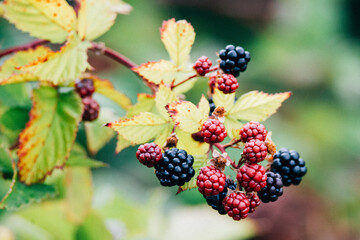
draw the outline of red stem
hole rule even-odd
[[[36,40],[30,43],[24,45],[12,47],[13,48],[9,48],[0,52],[0,58],[13,53],[20,51],[29,50],[27,49],[32,49],[40,45],[43,45],[49,43],[49,41],[48,40],[44,40],[40,39],[41,40]]]
[[[221,152],[222,153],[226,153],[226,151],[224,147],[219,143],[214,143],[213,145],[218,148]],[[225,158],[230,161],[231,165],[236,169],[237,169],[240,167],[228,156]]]
[[[237,140],[233,140],[228,143],[223,145],[223,146],[225,149],[229,147],[233,147],[232,146],[237,144],[237,143],[241,142],[241,139],[235,139]]]
[[[199,75],[195,74],[191,76],[190,76],[186,79],[176,84],[171,86],[171,89],[178,87],[180,85],[181,85],[186,82],[198,76]]]

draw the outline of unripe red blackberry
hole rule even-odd
[[[136,151],[136,156],[139,161],[139,162],[148,167],[152,167],[161,160],[162,156],[161,148],[156,144],[154,143],[147,143],[143,145],[141,145],[139,146],[137,152]]]
[[[156,170],[156,175],[159,180],[161,185],[166,186],[172,186],[176,185],[181,186],[190,180],[195,174],[193,166],[194,160],[193,156],[189,154],[184,150],[175,148],[173,148],[165,151],[162,156],[161,160],[154,166]]]
[[[82,97],[80,98],[91,97],[95,90],[93,80],[91,79],[85,78],[80,81],[77,81],[75,85],[75,89],[77,93]]]
[[[220,50],[219,55],[221,61],[219,65],[222,70],[226,73],[234,75],[235,77],[239,76],[240,72],[244,72],[247,68],[247,66],[251,58],[249,52],[244,50],[245,49],[240,46],[228,45],[224,49]]]
[[[224,191],[226,182],[226,175],[214,166],[206,166],[202,168],[201,169],[199,175],[198,175],[196,184],[197,184],[199,192],[204,195],[206,196],[210,196],[217,195],[222,192]]]
[[[262,161],[266,158],[267,154],[267,148],[264,142],[257,139],[252,139],[248,142],[246,142],[243,152],[243,157],[248,161],[252,163],[258,163]]]
[[[203,76],[207,74],[205,73],[208,73],[210,68],[212,65],[211,59],[210,61],[208,58],[209,57],[203,56],[196,61],[193,67],[200,76]]]
[[[266,181],[267,177],[266,172],[264,167],[257,164],[247,163],[239,169],[236,177],[241,187],[242,187],[248,192],[253,192],[251,191],[257,192],[259,191],[266,186]]]
[[[84,106],[84,111],[82,116],[82,120],[85,121],[92,121],[97,119],[98,118],[99,110],[100,107],[96,100],[90,97],[86,97],[82,99],[82,103]]]
[[[227,133],[223,124],[217,119],[208,119],[207,121],[203,123],[201,132],[205,142],[209,143],[213,143],[222,142],[225,138],[227,135]]]
[[[233,192],[223,200],[223,204],[224,208],[228,215],[229,216],[238,221],[247,217],[250,209],[250,204],[249,200],[244,193],[238,192]]]
[[[267,203],[271,201],[272,202],[276,201],[280,195],[281,197],[283,193],[283,183],[280,174],[271,172],[267,172],[267,183],[265,187],[258,192],[258,195],[262,202]]]
[[[247,196],[249,200],[250,204],[250,206],[249,213],[253,213],[258,206],[259,206],[261,202],[260,199],[257,194],[252,193]]]
[[[218,77],[217,80],[217,88],[225,94],[234,93],[238,87],[239,86],[237,80],[233,75],[229,74],[223,74],[223,75]]]
[[[267,132],[267,131],[264,125],[263,125],[258,122],[254,121],[250,121],[244,125],[240,131],[240,135],[241,139],[243,142],[247,142],[255,138],[259,140],[264,141],[266,140]]]

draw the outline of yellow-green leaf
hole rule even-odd
[[[125,1],[119,0],[107,0],[110,2],[110,6],[111,10],[119,14],[129,14],[132,10],[133,9],[130,4],[123,2]]]
[[[31,49],[24,51],[20,51],[16,53],[4,62],[0,68],[0,85],[18,83],[30,81],[35,81],[39,79],[34,75],[17,69],[17,68],[28,64],[32,62],[37,60],[37,58],[46,54],[51,50],[48,48],[43,46],[39,46],[35,49]]]
[[[229,94],[225,94],[216,88],[215,87],[215,91],[212,97],[215,104],[215,106],[222,106],[224,107],[226,112],[225,114],[228,114],[228,111],[233,107],[235,98],[235,93]]]
[[[112,11],[110,1],[106,0],[101,1],[99,0],[81,0],[81,7],[78,14],[78,32],[81,39],[92,40],[97,38],[109,30],[114,23],[117,15],[115,11]]]
[[[93,194],[92,179],[90,168],[80,167],[65,168],[65,184],[66,188],[65,201],[65,212],[68,219],[72,222],[76,224],[81,224],[87,216],[91,208],[92,198]]]
[[[56,52],[51,51],[44,55],[40,57],[35,61],[23,67],[20,69],[39,77],[40,80],[49,81],[56,85],[70,81],[74,81],[83,72],[87,69],[91,67],[87,61],[87,49],[92,45],[88,42],[83,42],[77,37],[73,35],[69,40],[66,45],[61,48],[60,51]]]
[[[4,16],[19,29],[23,31],[28,32],[31,36],[49,40],[55,43],[61,43],[65,41],[69,33],[75,29],[76,15],[72,7],[64,0],[47,0],[49,1],[41,0],[6,0],[4,3]]]
[[[0,17],[2,17],[4,13],[3,1],[2,3],[1,1],[0,6]]]
[[[291,92],[287,92],[274,94],[269,94],[257,91],[253,91],[248,93],[241,96],[230,110],[228,115],[235,119],[241,120],[254,121],[263,121],[265,120],[277,111],[277,109],[281,106],[282,102],[289,98],[291,96]]]
[[[188,182],[183,185],[184,186],[179,187],[180,192],[186,190],[192,189],[197,187],[196,183],[197,179],[197,177],[199,174],[201,168],[207,165],[208,161],[208,159],[206,155],[193,155],[194,159],[194,162],[193,167],[195,171],[195,174],[193,178]]]
[[[242,128],[243,124],[239,121],[235,119],[234,119],[230,116],[226,116],[225,119],[224,124],[225,128],[227,131],[229,137],[233,139],[234,138],[239,138],[240,136],[240,129]]]
[[[89,151],[92,155],[94,155],[106,144],[114,137],[114,131],[108,128],[104,127],[105,124],[109,122],[118,120],[119,118],[120,117],[116,116],[112,110],[108,108],[101,108],[100,111],[98,119],[95,120],[90,122],[84,122],[86,137],[87,146]]]
[[[177,101],[178,101],[178,99],[175,93],[169,88],[162,84],[161,84],[156,94],[155,101],[157,109],[162,116],[166,119],[167,119],[170,117],[165,107],[170,103]]]
[[[95,90],[96,92],[101,94],[112,100],[124,109],[128,109],[132,104],[130,98],[128,97],[123,93],[115,89],[111,81],[105,79],[101,79],[97,77],[93,76],[91,78],[93,79],[94,83]]]
[[[19,148],[18,153],[19,159],[18,164],[20,180],[26,184],[30,184],[42,181],[49,174],[53,171],[55,167],[62,167],[69,155],[76,136],[78,125],[81,119],[83,109],[80,97],[75,92],[59,93],[56,88],[46,87],[42,87],[33,91],[33,107],[30,113],[30,120],[27,124],[26,128],[22,131],[19,137]]]
[[[206,119],[207,119],[208,115],[204,116],[202,112],[192,103],[188,101],[183,101],[181,102],[174,102],[168,105],[167,108],[172,118],[175,122],[176,125],[181,129],[189,133],[194,133],[200,130],[203,123]]]
[[[175,19],[171,19],[165,22],[164,20],[161,30],[161,39],[164,44],[166,49],[175,65],[180,69],[186,66],[189,62],[189,55],[193,44],[195,39],[195,33],[193,28],[190,23],[184,20],[175,21]]]
[[[203,94],[200,100],[199,105],[198,107],[200,112],[202,116],[202,119],[207,119],[209,115],[210,107],[208,100],[206,99],[204,95]]]
[[[117,139],[117,143],[115,151],[117,153],[119,153],[124,149],[128,147],[136,145],[137,144],[132,144],[131,141],[128,140],[123,137],[122,135],[118,134]]]
[[[108,122],[107,126],[112,128],[116,131],[123,137],[127,140],[131,142],[131,144],[139,144],[147,142],[153,139],[160,144],[160,140],[164,140],[171,132],[171,130],[169,134],[169,129],[172,129],[173,124],[170,120],[166,120],[162,117],[152,113],[146,112],[139,115],[129,119],[124,119],[117,122],[109,123]]]
[[[138,102],[134,105],[130,107],[128,109],[126,117],[130,118],[134,116],[138,115],[142,112],[152,112],[153,109],[155,105],[155,97],[151,95],[142,93],[141,93],[137,95],[138,99]]]
[[[202,155],[206,154],[209,149],[209,144],[202,142],[196,141],[192,138],[191,134],[184,131],[178,128],[175,131],[178,138],[178,141],[177,146],[179,149],[183,149],[187,151],[188,154],[195,155]]]
[[[106,167],[107,165],[106,163],[89,158],[89,157],[85,149],[79,144],[74,144],[70,155],[69,158],[66,163],[66,166],[71,167],[87,167],[91,168]],[[47,180],[49,179],[51,178],[47,178]],[[55,175],[54,173],[52,176]]]

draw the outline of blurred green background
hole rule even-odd
[[[240,75],[238,95],[255,89],[271,93],[291,90],[294,94],[282,107],[277,114],[263,124],[274,133],[272,137],[277,146],[298,150],[308,166],[308,173],[299,187],[286,187],[284,195],[278,202],[261,205],[249,219],[234,223],[229,217],[219,215],[208,206],[197,190],[187,191],[175,197],[176,189],[160,187],[151,169],[141,167],[135,157],[136,148],[127,149],[114,156],[115,138],[94,157],[108,163],[111,167],[93,170],[95,191],[93,206],[106,220],[106,226],[111,230],[114,239],[332,239],[360,239],[360,76],[360,3],[356,0],[277,0],[238,0],[206,1],[166,0],[158,1],[138,0],[128,2],[135,8],[128,16],[120,15],[111,30],[99,39],[108,46],[124,54],[138,64],[169,58],[160,40],[159,29],[163,21],[170,18],[185,19],[193,25],[197,34],[191,55],[193,61],[206,54],[212,61],[216,61],[216,52],[228,44],[241,45],[251,52],[252,59],[247,71]],[[60,224],[63,220],[54,213],[30,207],[20,213],[24,218],[19,220],[19,215],[10,215],[2,220],[0,230],[14,232],[19,239],[67,239],[62,233],[70,231],[65,222],[61,228],[54,230],[35,220],[33,216],[37,214],[43,218],[55,218]],[[135,103],[137,93],[148,91],[138,77],[127,69],[108,59],[92,55],[90,61],[99,76],[112,80],[116,87],[130,96]],[[4,19],[0,19],[0,49],[32,41],[31,37],[17,30]],[[186,94],[187,98],[195,102],[207,91],[207,82],[198,82],[194,88]],[[98,96],[103,106],[111,104]],[[81,130],[78,138],[83,141],[84,135]],[[79,239],[89,239],[79,233]],[[124,113],[116,109],[118,116]],[[51,211],[55,211],[61,206],[57,206]],[[49,201],[49,205],[58,203]]]

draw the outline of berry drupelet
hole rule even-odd
[[[176,185],[181,186],[190,180],[195,174],[193,166],[194,160],[193,156],[189,154],[184,150],[180,150],[176,148],[171,149],[167,150],[162,155],[162,159],[154,166],[156,171],[156,175],[160,181],[160,184],[164,186],[172,186]]]
[[[240,46],[228,45],[224,49],[220,50],[219,54],[220,60],[221,58],[220,64],[220,68],[225,72],[223,73],[231,74],[236,77],[239,76],[240,72],[244,72],[247,68],[248,63],[251,59],[250,53],[249,52],[244,50],[244,48]]]

